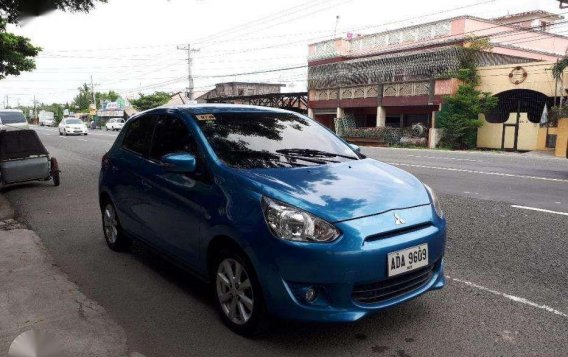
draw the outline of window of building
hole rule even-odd
[[[400,116],[387,116],[385,122],[385,126],[390,127],[400,127]]]
[[[238,89],[238,94],[239,96],[243,96],[244,94],[244,89]]]

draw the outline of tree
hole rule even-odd
[[[89,106],[92,102],[92,93],[88,84],[84,83],[81,87],[78,88],[79,92],[74,98],[72,103],[82,112],[87,111],[89,110]]]
[[[468,149],[476,146],[476,141],[477,129],[484,123],[479,118],[479,114],[485,114],[494,108],[498,103],[498,98],[486,93],[476,90],[474,85],[470,84],[462,84],[458,89],[456,94],[445,99],[442,109],[438,114],[436,118],[437,126],[444,129],[442,144],[453,149]]]
[[[441,144],[453,149],[468,149],[476,146],[477,130],[483,123],[479,118],[479,114],[486,114],[497,106],[498,102],[498,98],[491,95],[490,93],[478,91],[476,88],[479,83],[479,77],[477,69],[477,60],[479,52],[484,51],[489,51],[492,45],[485,39],[481,39],[471,38],[465,46],[460,65],[460,70],[453,76],[462,81],[455,95],[446,97],[441,110],[436,117],[436,127],[444,129]]]
[[[94,7],[96,2],[106,3],[108,0],[43,0],[39,1],[21,0],[3,0],[0,4],[0,16],[5,19],[8,23],[18,23],[21,18],[28,16],[38,16],[50,11],[57,9],[65,11],[88,12]]]
[[[96,92],[95,96],[97,104],[98,104],[102,101],[103,101],[107,100],[111,102],[115,102],[120,96],[119,94],[112,90],[111,90],[107,92]]]
[[[28,38],[16,35],[6,32],[6,22],[0,17],[0,80],[9,75],[19,75],[21,72],[35,70],[35,63],[33,59],[41,50],[41,48],[33,46]]]
[[[153,108],[163,105],[168,102],[171,98],[171,94],[164,92],[159,91],[149,95],[145,95],[141,93],[139,98],[137,99],[130,100],[130,102],[137,110],[142,111]]]
[[[9,75],[18,75],[22,72],[31,71],[35,69],[35,63],[34,59],[42,49],[32,45],[29,39],[24,37],[13,34],[6,31],[7,24],[18,24],[21,19],[27,16],[37,16],[51,10],[58,9],[66,11],[76,11],[87,12],[94,7],[95,2],[107,2],[107,0],[44,0],[40,1],[20,0],[2,0],[0,3],[0,80]]]

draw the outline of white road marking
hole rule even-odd
[[[463,169],[443,167],[432,166],[426,165],[418,165],[414,164],[398,163],[390,162],[389,164],[396,166],[406,166],[411,167],[432,169],[459,172],[479,174],[509,177],[513,177],[527,179],[540,180],[556,182],[564,182],[568,183],[568,179],[563,179],[543,177],[524,175],[511,174],[495,172]]]
[[[464,161],[477,162],[478,160],[471,159],[455,158],[449,157],[435,156],[431,156],[413,155],[406,155],[409,157],[423,158],[436,159],[452,160],[459,161]]]
[[[545,213],[549,213],[554,214],[568,216],[568,212],[562,212],[544,209],[532,207],[515,205],[511,205],[511,207],[521,209],[536,211]]]
[[[446,276],[450,280],[461,283],[476,289],[484,291],[490,293],[494,295],[500,296],[510,300],[543,310],[568,319],[568,314],[561,311],[555,309],[549,306],[536,303],[524,298],[500,292],[477,284],[467,281],[461,279],[453,278]]]

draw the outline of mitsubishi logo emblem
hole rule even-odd
[[[394,213],[395,223],[397,225],[401,225],[406,223],[404,219],[397,213],[396,212]]]

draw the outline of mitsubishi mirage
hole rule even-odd
[[[247,335],[265,329],[270,318],[323,322],[349,322],[402,303],[444,286],[444,259],[446,222],[435,193],[412,175],[395,167],[365,157],[358,150],[312,119],[289,111],[240,105],[194,105],[158,108],[141,113],[127,122],[110,150],[103,156],[99,184],[100,204],[104,237],[112,250],[125,250],[133,240],[140,241],[160,252],[174,262],[211,284],[215,302],[224,323],[235,332]]]

